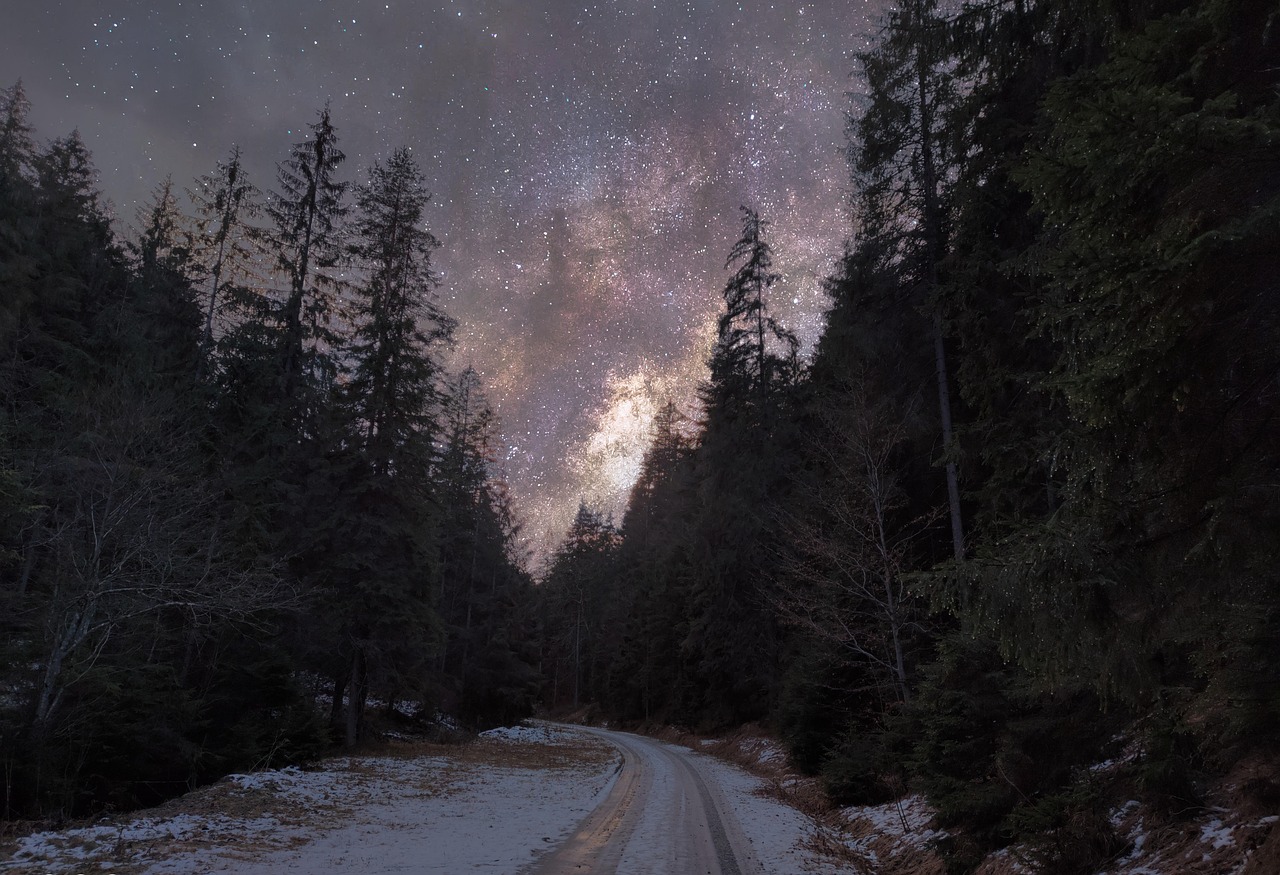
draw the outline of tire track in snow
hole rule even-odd
[[[584,727],[571,727],[609,742],[622,752],[623,761],[616,784],[610,794],[581,824],[571,837],[527,870],[528,875],[613,875],[621,870],[666,875],[752,875],[762,873],[720,790],[699,771],[694,757],[678,748],[636,735]]]

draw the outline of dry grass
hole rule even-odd
[[[784,756],[761,756],[767,749],[780,750],[782,745],[756,724],[748,724],[727,735],[709,738],[668,726],[646,728],[645,734],[706,753],[738,766],[763,781],[758,794],[781,802],[809,817],[815,828],[805,842],[806,850],[858,872],[879,875],[944,875],[947,866],[932,848],[923,848],[892,835],[874,835],[874,829],[866,822],[851,822],[826,794],[817,778],[802,775],[793,770]]]
[[[302,798],[287,794],[287,778],[247,787],[229,779],[196,790],[151,809],[72,824],[33,822],[10,824],[0,842],[0,868],[11,859],[24,835],[55,830],[63,832],[48,843],[54,851],[79,848],[76,871],[106,866],[119,875],[134,875],[143,871],[158,849],[167,855],[213,848],[231,859],[254,859],[266,852],[305,844],[304,836],[349,822],[354,812],[368,804],[387,801],[389,794],[403,798],[448,795],[458,791],[468,779],[485,770],[563,770],[600,765],[617,758],[613,747],[592,738],[557,739],[539,743],[482,739],[462,744],[386,741],[364,747],[358,755],[329,758],[308,771],[325,771],[331,778],[330,790]],[[124,838],[125,829],[139,820],[163,821],[194,816],[208,825],[186,835],[132,840]],[[50,860],[48,872],[66,869],[65,861]],[[267,826],[248,831],[239,825],[251,822]]]

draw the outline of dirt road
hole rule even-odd
[[[95,870],[130,875],[402,875],[481,873],[503,875],[844,875],[853,871],[816,857],[806,845],[814,824],[797,811],[760,793],[761,781],[725,763],[684,748],[629,734],[586,728],[542,724],[490,732],[468,746],[445,746],[406,742],[378,754],[335,757],[307,770],[291,768],[236,775],[153,809],[0,841],[0,872],[27,875]]]
[[[616,873],[622,875],[765,875],[712,771],[699,768],[700,757],[689,750],[631,734],[591,728],[577,728],[619,748],[624,759],[614,788],[568,840],[528,869],[530,875],[578,875],[582,873]]]

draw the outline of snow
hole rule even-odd
[[[479,737],[486,740],[502,742],[533,743],[559,743],[573,740],[578,736],[568,730],[541,723],[529,725],[496,728],[480,733]]]
[[[887,836],[901,841],[917,849],[925,849],[932,842],[947,836],[946,832],[932,827],[934,812],[922,795],[915,794],[893,803],[877,806],[855,806],[842,809],[841,814],[853,825],[861,824],[870,832],[865,838],[856,840],[850,845],[858,850],[869,851],[868,844],[877,838]]]
[[[338,758],[317,772],[293,768],[230,776],[218,785],[195,794],[191,807],[202,807],[199,800],[212,800],[218,812],[139,816],[114,824],[35,834],[21,839],[7,860],[0,856],[0,872],[108,871],[116,867],[150,875],[184,875],[191,872],[261,875],[289,872],[434,873],[515,872],[566,837],[608,791],[616,776],[617,756],[599,746],[568,764],[558,754],[553,765],[505,764],[500,745],[492,762],[433,756]],[[515,740],[539,740],[544,744],[563,733],[513,730],[491,736],[506,745]],[[576,745],[594,744],[575,737]]]
[[[1114,772],[1120,768],[1137,760],[1142,755],[1142,748],[1138,740],[1130,740],[1126,745],[1119,756],[1093,765],[1088,768],[1089,773],[1102,774]],[[1111,739],[1111,744],[1116,744],[1124,740],[1122,736],[1117,736]]]
[[[562,752],[598,744],[569,729],[539,724],[485,732],[467,756],[356,756],[331,759],[318,771],[289,768],[233,776],[182,801],[187,813],[148,813],[119,822],[28,836],[0,866],[0,872],[111,871],[116,868],[143,875],[185,875],[189,873],[264,875],[349,871],[379,875],[394,873],[517,873],[569,836],[614,785],[619,759],[612,748],[598,747],[566,766]],[[764,872],[774,875],[837,875],[851,871],[822,860],[806,844],[819,828],[809,818],[767,794],[766,782],[714,757],[697,755],[698,768],[727,808]],[[659,842],[633,849],[628,858],[636,873],[646,872],[645,859],[661,851]],[[657,835],[668,829],[671,812],[655,806],[643,816],[657,819]],[[549,754],[533,767],[521,759],[542,746]]]
[[[767,795],[765,782],[728,763],[701,756],[697,759],[699,769],[723,790],[723,796],[764,871],[773,875],[798,875],[802,873],[819,873],[825,875],[854,871],[821,859],[803,847],[807,839],[815,834],[818,828],[811,819],[795,809]]]
[[[1220,819],[1214,819],[1201,826],[1201,841],[1210,845],[1215,849],[1233,846],[1235,842],[1232,827],[1225,827]]]
[[[127,823],[36,833],[20,839],[11,859],[0,863],[0,871],[21,871],[34,864],[42,864],[48,869],[72,863],[97,862],[105,854],[119,860],[125,846],[189,840],[197,836],[206,842],[233,838],[242,834],[263,833],[276,829],[281,825],[273,818],[240,819],[223,816],[193,815],[184,814],[165,818],[142,817]]]
[[[766,738],[759,737],[744,739],[739,743],[742,749],[754,755],[757,762],[763,764],[776,763],[780,765],[785,764],[787,757],[785,750],[773,740]]]
[[[1016,873],[1030,875],[1031,871],[1025,864],[1015,857],[1010,848],[1003,848],[987,856],[987,864],[994,864],[1002,869]]]
[[[1110,813],[1109,819],[1112,826],[1118,827],[1133,810],[1139,807],[1140,803],[1138,800],[1130,800]]]

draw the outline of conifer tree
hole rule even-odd
[[[219,161],[214,172],[201,176],[188,192],[197,214],[192,224],[192,256],[201,264],[206,280],[203,309],[203,326],[200,342],[201,357],[199,366],[201,375],[208,373],[214,348],[214,333],[220,314],[227,309],[238,286],[249,278],[254,251],[252,221],[259,215],[258,190],[249,180],[237,145],[225,160]]]
[[[529,646],[532,636],[526,617],[529,581],[519,562],[519,527],[497,467],[496,419],[483,393],[479,375],[469,367],[449,383],[444,409],[442,446],[435,477],[441,509],[440,538],[440,597],[438,603],[446,637],[439,665],[449,684],[449,703],[463,720],[478,727],[525,716],[538,689]]]
[[[277,166],[277,190],[269,200],[266,210],[273,227],[268,231],[268,246],[285,281],[284,299],[279,308],[277,319],[280,392],[283,399],[294,399],[304,385],[330,385],[336,365],[329,354],[335,341],[333,321],[338,314],[336,269],[342,257],[342,220],[348,210],[343,201],[349,185],[336,179],[336,174],[346,156],[338,147],[337,135],[327,105],[309,127],[309,138],[293,145],[288,157]]]
[[[199,351],[197,344],[198,307],[193,286],[194,266],[182,227],[186,219],[178,210],[171,179],[166,178],[157,190],[149,207],[139,210],[142,226],[138,241],[128,247],[135,260],[133,271],[133,306],[139,309],[151,372],[173,383],[179,379],[187,389],[190,384],[182,378],[194,375]]]
[[[950,373],[941,303],[939,270],[949,246],[950,211],[948,189],[955,172],[945,123],[957,96],[946,39],[947,23],[940,14],[937,0],[908,0],[890,12],[881,42],[858,56],[867,82],[868,105],[851,123],[851,155],[856,185],[855,206],[862,236],[875,239],[876,254],[884,266],[898,273],[897,306],[918,312],[928,319],[917,330],[930,336],[939,407],[943,455],[949,501],[953,555],[958,561],[966,555],[953,422]]]
[[[29,123],[30,104],[25,95],[22,83],[0,91],[0,286],[6,289],[0,304],[0,343],[4,342],[8,331],[17,320],[19,313],[32,294],[32,277],[35,267],[32,246],[36,188],[34,184],[36,152]]]
[[[784,489],[791,439],[786,414],[795,366],[796,338],[768,313],[766,291],[780,278],[772,269],[772,251],[764,237],[765,224],[753,210],[743,207],[742,236],[732,245],[726,268],[735,270],[723,291],[725,305],[718,322],[708,381],[701,390],[706,416],[694,462],[696,502],[690,511],[691,531],[685,545],[688,567],[688,633],[683,643],[684,657],[695,668],[702,719],[716,723],[756,717],[748,690],[769,690],[776,681],[778,634],[776,620],[767,603],[770,541],[764,507]]]
[[[338,472],[340,495],[332,525],[344,546],[327,569],[317,569],[343,621],[341,646],[349,652],[347,742],[353,745],[360,735],[363,708],[371,677],[400,692],[422,692],[438,621],[431,602],[439,569],[436,557],[438,526],[433,479],[436,443],[439,439],[439,348],[449,339],[454,323],[432,301],[436,283],[430,260],[438,242],[423,224],[429,197],[421,171],[406,148],[370,168],[369,181],[357,191],[357,211],[351,230],[350,256],[363,281],[352,285],[350,316],[355,325],[347,350],[351,377],[342,390],[346,437],[336,452],[350,469]]]
[[[711,409],[729,413],[733,407],[751,405],[762,412],[770,393],[791,377],[797,345],[794,334],[782,326],[768,312],[767,291],[782,277],[773,271],[772,249],[763,236],[767,225],[753,209],[743,206],[742,235],[731,249],[725,266],[737,268],[723,290],[725,305],[717,323],[717,338],[710,364],[711,372],[708,401]]]
[[[351,252],[368,277],[359,287],[352,313],[356,328],[349,352],[354,362],[349,391],[363,429],[364,447],[378,477],[407,473],[414,464],[420,476],[429,462],[432,444],[438,436],[439,380],[438,348],[449,341],[455,324],[432,299],[437,283],[431,255],[440,244],[423,223],[429,197],[421,171],[407,149],[396,150],[386,163],[374,163],[368,184],[358,189],[358,216],[354,224]]]
[[[609,642],[602,640],[601,635],[613,594],[612,576],[609,572],[618,537],[613,522],[582,502],[570,530],[557,549],[542,585],[544,674],[550,673],[550,700],[552,704],[570,704],[576,707],[596,691]]]

